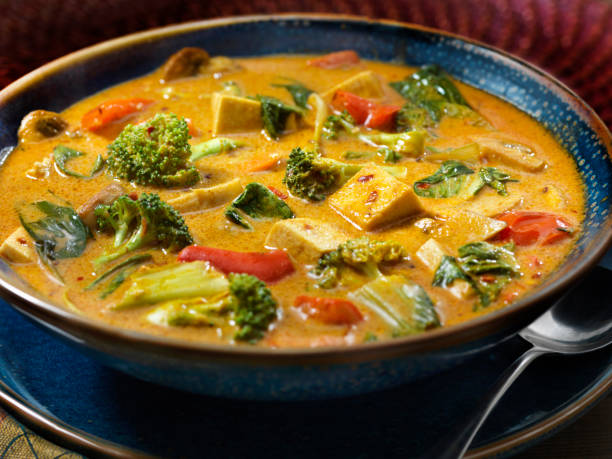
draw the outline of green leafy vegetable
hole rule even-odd
[[[506,187],[506,182],[519,182],[515,179],[512,179],[510,175],[495,168],[491,167],[484,167],[479,170],[477,180],[475,180],[468,190],[469,194],[476,195],[480,190],[486,186],[488,186],[496,190],[499,195],[506,196],[508,193]]]
[[[457,262],[455,257],[444,255],[434,275],[432,285],[446,288],[452,285],[454,281],[459,279],[471,282],[470,278],[462,269]]]
[[[84,175],[67,169],[66,164],[69,160],[85,155],[81,152],[61,145],[57,145],[54,149],[53,153],[55,162],[59,170],[66,175],[78,178],[85,179],[91,178],[101,170],[104,164],[104,158],[100,155],[97,156],[89,175]]]
[[[272,86],[285,88],[291,95],[296,105],[299,107],[306,109],[308,108],[308,98],[314,91],[306,87],[302,84],[296,81],[288,84],[272,84]]]
[[[515,277],[520,276],[520,267],[513,252],[513,245],[498,246],[485,242],[473,242],[459,248],[459,258],[444,256],[434,275],[433,286],[447,287],[452,285],[455,280],[460,279],[467,281],[478,294],[479,300],[474,309],[489,306],[497,297],[503,288]]]
[[[466,175],[473,174],[474,171],[458,161],[451,160],[443,162],[440,169],[430,176],[415,182],[413,187],[416,194],[421,197],[438,198],[445,198],[457,195],[460,191],[464,183]]]
[[[273,139],[278,139],[280,135],[284,131],[288,117],[293,113],[299,116],[303,115],[303,110],[300,108],[286,104],[278,99],[269,96],[257,95],[256,98],[261,104],[261,115],[263,122],[264,128],[268,134]]]
[[[178,250],[188,245],[192,244],[193,240],[181,215],[170,205],[162,201],[157,194],[142,193],[136,201],[125,195],[119,197],[109,205],[98,205],[95,210],[98,229],[103,232],[114,233],[114,246],[93,262],[97,266],[109,262],[135,250],[146,247],[160,247],[172,250]]]
[[[34,241],[34,246],[41,260],[59,280],[63,280],[54,265],[55,260],[79,257],[85,249],[89,231],[76,212],[70,206],[63,206],[47,201],[38,201],[25,206],[18,211],[19,218],[22,225]]]
[[[381,276],[367,283],[360,288],[348,294],[348,298],[369,308],[377,314],[392,327],[393,336],[403,336],[422,332],[428,329],[438,327],[440,322],[433,303],[423,288],[418,284],[402,275],[391,275],[389,276]]]
[[[447,73],[437,65],[425,65],[404,80],[390,83],[390,86],[403,96],[408,101],[397,114],[397,122],[398,130],[430,128],[439,123],[443,116],[466,118],[471,118],[476,125],[489,125],[480,115],[473,111]]]
[[[252,229],[251,225],[247,221],[242,214],[244,214],[254,219],[271,218],[280,218],[282,219],[293,218],[294,214],[288,205],[265,186],[258,183],[254,182],[248,184],[243,191],[228,207],[225,212],[226,217],[231,221],[247,229]]]
[[[241,147],[246,144],[244,142],[227,138],[218,137],[198,144],[192,147],[192,153],[190,159],[190,161],[194,162],[205,157],[230,151]]]

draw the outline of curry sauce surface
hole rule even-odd
[[[211,138],[211,93],[221,90],[223,81],[237,81],[246,95],[265,94],[293,103],[286,89],[271,86],[281,76],[298,80],[316,92],[322,92],[365,69],[373,70],[384,82],[386,103],[403,104],[403,99],[386,84],[401,79],[414,70],[407,67],[368,61],[347,69],[323,70],[305,65],[307,56],[275,56],[271,57],[236,59],[244,70],[219,77],[203,76],[162,83],[158,72],[105,90],[69,107],[62,114],[72,127],[78,127],[83,114],[106,100],[133,97],[152,99],[157,101],[138,114],[95,134],[84,130],[81,137],[64,135],[46,140],[18,145],[0,170],[0,185],[5,192],[0,204],[0,237],[5,238],[20,225],[15,209],[19,204],[48,198],[48,190],[69,201],[75,208],[114,180],[104,173],[88,180],[64,176],[52,165],[48,178],[37,180],[25,176],[33,163],[51,155],[54,147],[60,143],[87,154],[70,162],[71,169],[87,173],[97,154],[106,155],[106,148],[126,124],[145,120],[160,112],[170,112],[189,119],[198,131],[191,141],[192,145]],[[529,173],[492,162],[488,164],[510,172],[521,181],[507,184],[509,196],[521,196],[519,209],[557,213],[579,230],[583,217],[584,197],[583,186],[574,162],[547,131],[530,117],[497,98],[466,85],[457,83],[460,90],[471,106],[507,138],[529,146],[548,166],[541,172]],[[36,264],[16,265],[15,270],[32,285],[60,304],[67,298],[84,314],[119,327],[190,340],[227,343],[232,338],[232,330],[203,327],[163,327],[150,324],[142,318],[153,306],[114,312],[108,308],[123,295],[126,285],[104,300],[82,289],[95,278],[92,262],[111,242],[110,236],[96,235],[80,258],[62,260],[57,267],[67,282],[65,287],[50,279],[46,271]],[[444,326],[456,324],[507,305],[539,282],[560,264],[573,245],[575,236],[553,245],[517,247],[516,253],[523,275],[504,289],[496,303],[475,313],[472,301],[460,301],[441,288],[431,286],[432,274],[413,255],[430,236],[414,225],[412,220],[368,234],[371,238],[396,240],[405,247],[412,259],[393,268],[425,287]],[[341,288],[331,291],[317,289],[313,280],[306,275],[310,267],[296,265],[294,274],[269,287],[281,306],[280,318],[260,344],[279,347],[348,344],[362,341],[367,333],[385,335],[386,325],[372,313],[361,308],[366,320],[352,327],[322,324],[306,318],[292,306],[296,294],[339,297],[348,290]],[[278,141],[272,141],[260,132],[231,136],[245,141],[249,146],[231,152],[205,158],[196,163],[204,178],[197,186],[212,186],[239,176],[242,186],[254,181],[286,191],[282,182],[286,160],[292,147],[309,145],[313,130],[306,128],[284,133]],[[223,214],[226,205],[214,209],[186,215],[185,220],[197,244],[239,251],[264,251],[264,241],[274,221],[255,221],[253,231],[246,231],[229,222]],[[315,204],[289,195],[286,201],[297,217],[308,217],[333,224],[353,239],[364,234],[323,202]],[[438,131],[439,137],[428,141],[428,145],[441,148],[458,147],[469,143],[468,136],[488,133],[483,127],[469,125],[461,119],[443,118]],[[324,155],[343,161],[345,151],[375,150],[356,140],[323,141]],[[400,164],[408,167],[407,185],[434,173],[441,164],[407,159]],[[278,165],[270,171],[243,174],[244,165],[266,155],[278,156]],[[182,191],[139,187],[122,183],[128,189],[157,192],[164,201]],[[155,263],[173,262],[176,254],[154,251]],[[551,210],[550,187],[562,192],[562,202]],[[461,243],[462,235],[458,234],[444,243],[454,254]],[[453,207],[461,203],[448,197],[439,205]],[[484,189],[481,194],[494,194],[493,189]]]

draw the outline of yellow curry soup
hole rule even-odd
[[[584,188],[573,160],[541,125],[514,107],[482,91],[451,79],[438,67],[415,68],[365,60],[291,55],[235,59],[207,57],[193,50],[178,56],[194,65],[169,78],[169,64],[154,73],[105,90],[79,102],[57,115],[66,123],[50,136],[21,129],[19,143],[0,170],[0,183],[3,189],[0,253],[25,280],[53,300],[84,315],[119,327],[194,341],[285,347],[344,345],[423,332],[441,326],[454,325],[504,307],[537,285],[562,262],[574,243],[583,219]],[[58,256],[58,249],[70,236],[49,247],[33,240],[19,220],[40,229],[41,211],[31,211],[32,203],[43,201],[75,210],[113,183],[135,204],[145,194],[155,195],[181,213],[192,239],[165,246],[156,239],[105,263],[119,232],[99,225],[94,206],[79,215],[90,234],[79,256]],[[129,124],[149,141],[163,125],[149,123],[177,115],[176,127],[191,130],[189,155],[210,139],[225,139],[220,152],[207,154],[183,166],[197,168],[197,182],[184,186],[145,185],[119,177],[109,144],[117,145]],[[172,294],[169,282],[157,301],[137,290],[176,265],[179,251],[184,265],[196,266],[215,282],[214,292],[204,296],[191,293]],[[251,260],[207,251],[201,261],[187,261],[197,250],[192,245],[232,252],[284,253],[271,260],[264,284],[222,272],[250,272]],[[297,170],[310,160],[333,159],[351,167],[318,173],[317,193],[308,197]],[[240,293],[233,283],[245,281],[250,295],[266,297],[253,311],[240,310]],[[89,176],[98,155],[107,162]],[[116,270],[89,289],[85,288],[115,266]],[[135,256],[141,257],[124,269],[118,265]],[[97,206],[111,208],[116,201],[101,202]],[[92,117],[103,126],[86,126]],[[124,101],[110,111],[109,101]],[[268,126],[278,129],[275,140]],[[134,222],[126,230],[135,233]]]

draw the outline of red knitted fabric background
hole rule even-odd
[[[612,122],[612,106],[608,102],[612,97],[612,5],[598,0],[240,0],[103,0],[0,0],[0,87],[52,59],[94,43],[140,30],[192,20],[234,15],[255,14],[269,14],[277,12],[318,12],[356,14],[416,23],[456,32],[500,47],[525,58],[555,74],[590,103],[610,126]]]

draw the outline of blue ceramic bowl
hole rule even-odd
[[[471,321],[416,336],[349,347],[296,350],[278,350],[190,343],[119,329],[78,316],[49,301],[18,278],[8,265],[0,263],[0,295],[44,328],[102,362],[139,378],[194,392],[231,397],[261,399],[301,399],[345,396],[385,388],[435,373],[452,366],[504,339],[532,320],[598,262],[611,242],[610,183],[612,174],[610,133],[594,112],[570,90],[549,75],[512,56],[482,44],[431,29],[383,21],[335,16],[288,15],[272,17],[243,17],[193,23],[150,31],[107,42],[64,57],[32,72],[0,92],[0,148],[4,147],[2,158],[10,154],[21,118],[34,108],[59,111],[101,89],[147,73],[159,67],[171,53],[185,46],[202,46],[213,55],[250,56],[284,53],[320,53],[353,48],[364,58],[413,64],[439,63],[456,78],[512,103],[547,127],[574,158],[584,181],[587,202],[585,226],[575,247],[561,267],[529,295],[509,307]]]

